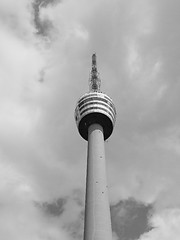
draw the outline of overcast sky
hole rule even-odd
[[[180,0],[61,0],[0,0],[0,213],[0,235],[2,240],[74,240],[72,232],[82,227],[77,220],[82,214],[84,197],[86,162],[86,142],[79,136],[74,119],[74,111],[77,100],[83,94],[88,91],[88,81],[91,64],[91,56],[95,51],[97,55],[98,68],[102,82],[102,90],[113,98],[117,111],[117,117],[116,126],[111,137],[106,143],[106,153],[110,201],[113,206],[120,201],[133,198],[145,205],[152,205],[154,209],[148,223],[154,228],[146,233],[142,234],[138,240],[179,240],[180,232],[180,81],[180,30],[179,26],[180,18],[179,12]],[[61,204],[66,200],[65,208],[61,217],[50,217],[45,212],[46,207],[43,203],[51,203],[58,199]]]

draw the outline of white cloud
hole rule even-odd
[[[140,237],[140,240],[159,240],[157,239],[167,240],[172,239],[177,240],[179,239],[180,229],[179,231],[180,217],[180,210],[178,209],[167,209],[157,214],[151,218],[152,225],[154,228],[154,229],[147,233],[146,233]]]
[[[58,223],[56,222],[52,223],[47,221],[47,219],[43,217],[35,206],[34,201],[36,193],[34,191],[33,187],[29,181],[28,177],[24,175],[20,172],[15,167],[10,164],[7,164],[6,157],[1,154],[0,175],[0,205],[1,211],[0,222],[0,226],[1,238],[5,240],[18,239],[28,239],[39,240],[41,239],[46,240],[50,238],[53,239],[59,239],[59,237],[63,237],[63,239],[71,239],[60,226],[57,227]]]
[[[35,30],[32,24],[33,19],[32,18],[32,10],[31,5],[32,1],[24,0],[17,0],[15,4],[13,0],[1,0],[0,3],[0,20],[7,29],[14,33],[18,38],[24,39],[28,42],[32,42],[33,38],[32,34]]]

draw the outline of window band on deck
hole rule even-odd
[[[80,102],[78,105],[79,108],[86,103],[91,101],[95,101],[100,100],[98,101],[104,102],[111,106],[113,109],[116,115],[116,111],[114,106],[110,101],[105,99],[101,97],[88,97],[88,98]]]
[[[114,122],[115,119],[113,115],[110,111],[108,111],[105,109],[101,107],[90,107],[86,109],[81,112],[81,116],[82,115],[87,111],[95,109],[94,110],[96,109],[97,111],[99,109],[107,113],[107,115],[108,113]]]

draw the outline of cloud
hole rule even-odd
[[[179,238],[179,229],[180,215],[179,208],[177,208],[172,209],[167,209],[163,211],[158,214],[154,215],[151,220],[154,227],[154,229],[147,233],[146,233],[140,237],[140,240],[153,240],[160,239],[164,240],[172,238],[176,240],[177,239]]]
[[[42,35],[40,36],[48,37],[49,35],[49,31],[51,31],[53,27],[52,22],[47,19],[41,20],[39,15],[42,9],[42,8],[46,8],[48,5],[52,5],[56,4],[61,1],[59,0],[34,0],[32,3],[33,8],[34,12],[34,20],[35,26],[37,30],[37,34]]]
[[[30,182],[27,176],[21,173],[11,165],[7,163],[5,157],[1,156],[0,172],[1,174],[0,197],[1,201],[0,202],[1,214],[0,221],[1,225],[0,227],[1,237],[6,240],[15,239],[31,239],[35,240],[38,239],[58,239],[59,237],[63,237],[63,239],[70,239],[65,230],[59,225],[57,221],[51,221],[44,217],[38,209],[34,205],[34,201],[32,201],[36,198],[36,194],[34,191],[33,186]]]
[[[135,201],[134,199],[128,199],[123,201],[119,201],[116,205],[111,206],[112,229],[115,234],[115,237],[117,234],[117,239],[127,240],[132,239],[138,239],[144,232],[148,232],[152,229],[150,226],[149,222],[149,218],[152,211],[152,205],[144,205],[143,203]]]

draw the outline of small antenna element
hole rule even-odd
[[[90,92],[100,92],[100,89],[101,81],[99,77],[99,74],[97,70],[96,55],[97,54],[93,54],[92,57],[92,68],[90,76],[89,87]]]

